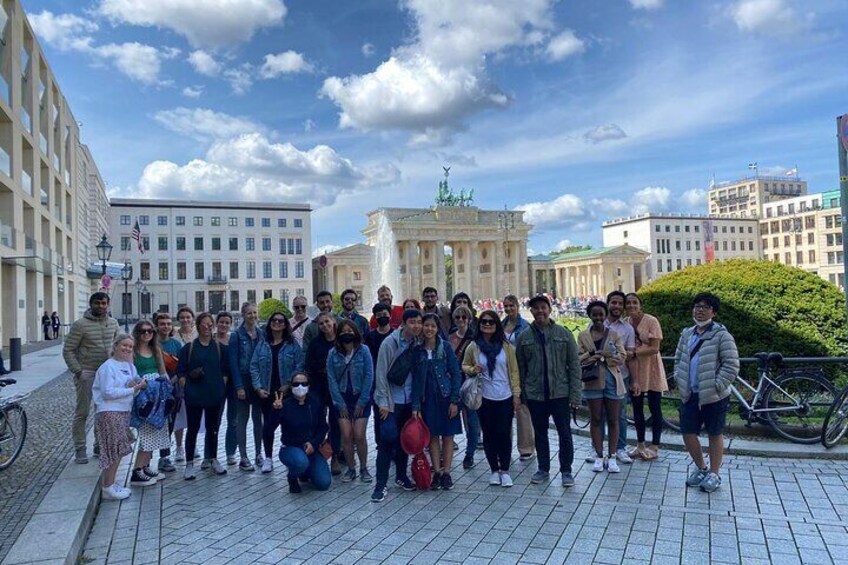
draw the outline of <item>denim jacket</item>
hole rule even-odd
[[[366,345],[360,345],[351,358],[349,365],[345,360],[345,356],[339,352],[335,347],[329,352],[327,362],[327,377],[332,401],[336,408],[340,410],[346,407],[342,391],[347,389],[348,376],[350,378],[354,395],[358,396],[357,404],[365,408],[371,401],[371,391],[374,380],[374,374],[373,363],[370,351]]]
[[[168,423],[168,416],[174,401],[174,387],[168,379],[160,377],[161,378],[147,380],[148,385],[145,389],[141,390],[134,400],[130,423],[131,427],[140,428],[143,423],[148,423],[157,429],[161,429]]]
[[[517,338],[526,330],[530,328],[530,323],[521,316],[519,315],[517,319],[516,325],[512,333],[507,336],[507,340],[515,347],[517,343]],[[502,322],[505,325],[508,318],[506,316]]]
[[[436,347],[432,354],[432,359],[428,359],[426,351],[423,346],[419,346],[419,356],[413,374],[412,409],[416,411],[420,410],[422,402],[429,400],[424,397],[426,379],[432,374],[442,398],[450,398],[450,402],[458,404],[462,379],[459,363],[450,344],[437,336]]]
[[[250,337],[243,325],[242,325],[231,334],[228,347],[230,372],[235,390],[243,389],[247,386],[251,385],[250,372],[251,360],[258,343],[265,340],[264,334],[257,326],[256,331],[257,336],[255,340]]]
[[[256,346],[250,364],[250,372],[253,390],[263,389],[270,392],[270,386],[272,366],[272,357],[271,345],[265,340],[260,340]],[[296,341],[292,340],[281,347],[278,357],[278,365],[281,384],[285,385],[290,383],[292,376],[304,370],[304,355],[303,351]]]

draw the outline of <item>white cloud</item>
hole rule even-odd
[[[96,23],[72,14],[64,14],[56,15],[44,9],[41,13],[28,15],[30,22],[38,37],[43,41],[63,51],[80,50],[88,49],[92,39],[88,34],[98,31],[99,27]]]
[[[566,30],[551,38],[547,46],[546,51],[549,58],[553,61],[560,61],[570,56],[582,53],[585,49],[585,42],[577,37],[572,30]]]
[[[703,213],[707,212],[707,193],[704,189],[694,188],[684,192],[678,199],[681,205],[691,210]]]
[[[663,6],[665,0],[629,0],[629,2],[634,9],[639,9],[650,10],[657,9]]]
[[[227,69],[222,74],[229,84],[234,94],[239,95],[244,95],[250,90],[253,84],[253,67],[249,63],[245,63],[238,67]]]
[[[312,131],[317,127],[317,123],[313,120],[309,118],[305,120],[304,119],[303,126],[304,132],[308,132],[307,133]]]
[[[456,3],[425,0],[407,0],[402,5],[409,10],[415,23],[414,41],[397,49],[370,74],[326,78],[321,92],[340,108],[339,126],[361,129],[396,129],[413,131],[415,143],[443,143],[449,140],[452,132],[462,129],[468,117],[482,110],[507,106],[509,99],[487,76],[485,62],[487,57],[504,53],[509,49],[534,46],[552,30],[551,0],[529,0],[522,2],[507,0]]]
[[[291,50],[277,54],[267,54],[264,58],[264,62],[259,71],[260,77],[264,79],[270,79],[275,78],[283,74],[306,73],[313,72],[314,66],[306,60],[303,55]]]
[[[740,0],[729,8],[730,15],[740,30],[748,32],[762,32],[769,35],[784,36],[802,31],[810,25],[814,16],[810,13],[803,15],[799,14],[787,0]]]
[[[517,206],[513,210],[524,210],[524,221],[531,224],[540,231],[552,229],[571,227],[575,224],[591,219],[591,215],[582,199],[576,195],[566,193],[549,202],[533,202]]]
[[[331,147],[319,145],[307,150],[301,150],[288,143],[273,143],[260,133],[254,133],[219,142],[212,146],[204,159],[194,159],[183,165],[167,161],[153,161],[146,166],[138,182],[136,194],[143,198],[181,198],[223,200],[306,202],[317,206],[330,205],[342,194],[371,190],[396,183],[399,179],[400,172],[392,165],[361,167],[340,156]]]
[[[364,57],[369,58],[375,54],[376,50],[374,45],[366,42],[361,46],[361,51]]]
[[[631,200],[632,213],[641,214],[649,212],[659,212],[668,210],[671,200],[671,192],[668,188],[662,187],[646,187],[637,191],[633,196]]]
[[[188,98],[197,99],[202,95],[203,91],[203,86],[188,86],[182,89],[182,95]]]
[[[259,29],[281,25],[288,11],[282,0],[100,0],[97,12],[115,22],[139,26],[167,28],[187,38],[193,46],[219,47],[249,41]]]
[[[132,79],[142,83],[151,85],[160,83],[159,75],[161,68],[161,60],[166,57],[162,52],[151,46],[133,42],[119,44],[109,44],[96,47],[90,53],[100,58],[111,61],[117,69]]]
[[[616,124],[613,123],[596,127],[586,132],[583,136],[584,140],[593,144],[603,143],[602,142],[627,138],[627,134]]]
[[[189,55],[187,60],[198,73],[206,76],[213,77],[218,76],[221,72],[223,68],[223,65],[214,59],[214,57],[205,51],[201,50],[195,50]]]
[[[558,251],[574,245],[574,243],[569,239],[563,239],[556,243],[553,248],[554,251]]]
[[[164,127],[174,132],[201,140],[220,139],[235,137],[242,134],[264,131],[264,127],[247,118],[237,117],[203,108],[191,108],[179,107],[172,110],[159,111],[153,116],[155,121]]]

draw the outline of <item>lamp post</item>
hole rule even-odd
[[[507,295],[510,294],[510,276],[508,270],[508,263],[505,262],[508,260],[509,230],[511,229],[515,229],[515,219],[514,214],[506,210],[506,205],[504,211],[498,213],[499,230],[500,229],[504,231],[504,256],[505,264],[503,265],[505,282],[504,286]]]
[[[124,283],[124,292],[122,300],[122,307],[124,314],[124,324],[125,332],[129,334],[128,323],[128,303],[128,284],[132,277],[133,272],[133,268],[128,259],[125,263],[121,270],[121,278]]]
[[[137,302],[139,311],[138,320],[142,319],[141,318],[141,295],[142,289],[144,285],[141,280],[137,278],[134,284],[136,290],[137,296]]]
[[[102,261],[102,275],[106,275],[107,269],[107,263],[110,259],[113,247],[108,241],[107,237],[104,233],[100,242],[96,246],[98,260]]]
[[[148,306],[150,306],[150,293],[146,285],[144,285],[141,290],[141,294],[143,298],[148,300]],[[144,315],[144,319],[147,319],[148,312],[149,308],[142,314]]]

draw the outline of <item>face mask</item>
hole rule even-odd
[[[306,396],[308,392],[309,388],[308,386],[304,386],[300,387],[293,387],[292,390],[293,395],[297,398],[302,398]]]
[[[390,322],[390,317],[385,317],[381,316],[376,318],[377,324],[382,327],[387,326]]]
[[[709,320],[701,321],[694,318],[693,319],[694,322],[699,328],[703,328],[709,325],[712,321],[711,319]]]
[[[339,341],[344,344],[349,344],[354,342],[356,337],[352,334],[346,334],[348,333],[339,335]]]

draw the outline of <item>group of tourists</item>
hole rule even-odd
[[[120,332],[117,322],[108,316],[109,294],[93,293],[84,317],[73,324],[62,350],[78,392],[73,428],[76,462],[87,463],[86,424],[92,398],[96,408],[94,452],[99,458],[104,499],[125,499],[131,492],[116,481],[118,466],[138,442],[128,486],[150,486],[184,463],[183,479],[194,480],[201,469],[222,476],[232,466],[244,472],[272,473],[275,456],[287,469],[289,492],[300,493],[306,483],[315,490],[328,490],[335,475],[343,483],[373,483],[372,502],[382,502],[388,493],[390,468],[394,462],[394,484],[403,489],[453,489],[454,436],[466,435],[462,467],[472,469],[481,440],[492,486],[512,487],[510,468],[515,443],[521,461],[538,460],[531,484],[550,481],[549,422],[555,426],[562,487],[574,486],[571,414],[582,402],[588,406],[593,454],[588,458],[594,472],[620,473],[620,464],[658,459],[663,421],[661,398],[668,386],[660,352],[663,335],[658,319],[643,311],[640,296],[617,291],[585,307],[591,324],[576,336],[553,320],[551,298],[540,294],[528,300],[532,323],[521,317],[519,299],[509,295],[502,300],[503,316],[490,308],[477,313],[471,298],[462,291],[442,306],[436,288],[426,287],[420,297],[395,306],[390,288],[382,286],[369,319],[355,310],[359,298],[353,289],[341,293],[341,312],[333,313],[333,296],[326,290],[316,294],[317,317],[307,317],[307,300],[299,295],[293,302],[294,316],[275,311],[261,328],[256,304],[242,304],[240,325],[234,329],[230,312],[195,314],[189,307],[180,307],[174,321],[167,312],[137,323],[130,334]],[[731,382],[739,368],[735,343],[726,328],[713,320],[721,304],[713,294],[699,294],[692,303],[694,325],[683,331],[676,351],[674,377],[681,392],[680,422],[686,446],[697,467],[686,483],[710,493],[721,485],[722,432]],[[410,478],[409,455],[403,436],[413,423],[429,431],[427,481]],[[627,451],[624,405],[631,402],[638,441]],[[369,466],[367,428],[371,413],[377,452],[375,466]],[[705,427],[710,438],[709,468],[705,462],[697,436]],[[221,419],[227,421],[223,460],[218,458]],[[645,403],[652,419],[650,443],[646,441]],[[253,438],[253,460],[247,442],[249,423]],[[196,441],[204,433],[202,457]]]

